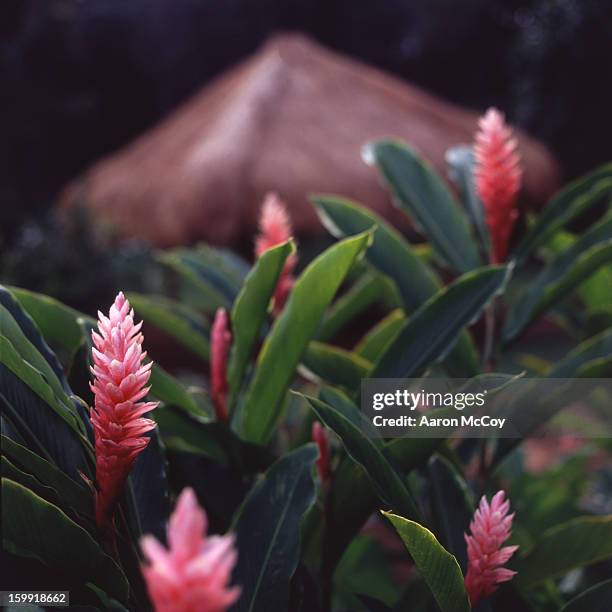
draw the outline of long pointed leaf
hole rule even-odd
[[[300,525],[304,515],[314,502],[315,492],[311,473],[317,454],[316,446],[309,444],[290,453],[272,465],[262,480],[256,484],[239,511],[235,527],[238,551],[238,562],[233,574],[235,582],[241,585],[242,591],[240,598],[232,608],[232,612],[282,612],[287,609],[291,579],[299,562],[300,534]]]
[[[485,218],[483,205],[477,194],[474,179],[474,158],[472,145],[461,145],[449,149],[446,153],[446,158],[449,168],[449,176],[459,187],[462,203],[478,234],[481,243],[486,253],[490,253],[490,241],[489,232]]]
[[[511,308],[503,333],[505,342],[517,337],[536,317],[586,279],[601,266],[612,261],[612,215],[608,215],[605,219],[594,226],[579,239],[547,265],[526,291],[521,294]]]
[[[584,591],[569,602],[562,608],[560,612],[608,612],[610,604],[612,601],[612,579],[608,579]]]
[[[530,229],[516,249],[513,256],[518,264],[522,263],[535,249],[544,244],[563,226],[601,200],[606,193],[612,192],[612,162],[598,168],[589,174],[576,180],[555,195],[547,205],[535,224]]]
[[[386,458],[380,446],[364,435],[360,429],[350,420],[335,408],[319,400],[303,395],[320,419],[339,436],[347,452],[355,462],[359,464],[366,472],[370,480],[371,484],[385,504],[397,511],[412,517],[418,517],[420,513],[410,492],[400,475]]]
[[[317,341],[311,341],[301,361],[305,367],[328,383],[342,386],[354,391],[359,388],[361,381],[372,367],[371,363],[358,355],[349,351]]]
[[[313,261],[299,277],[281,314],[276,320],[259,354],[254,375],[246,394],[243,409],[242,433],[247,440],[262,443],[269,439],[280,413],[282,402],[300,359],[308,343],[316,333],[324,312],[353,264],[369,245],[371,238],[369,233],[364,233],[338,243],[327,250]]]
[[[126,296],[135,310],[137,315],[143,318],[145,325],[151,324],[169,335],[190,351],[202,359],[208,361],[210,351],[209,328],[208,321],[196,311],[178,302],[159,295],[147,295],[130,292]]]
[[[396,309],[390,313],[370,330],[360,341],[355,348],[355,352],[364,358],[373,362],[377,361],[380,356],[404,325],[406,321],[406,317],[400,309]]]
[[[378,360],[369,376],[373,378],[409,378],[422,371],[433,363],[443,358],[452,348],[462,330],[476,319],[493,297],[503,289],[507,274],[506,267],[487,267],[464,275],[427,301],[407,322]]]
[[[443,179],[409,146],[401,142],[388,140],[367,144],[363,158],[376,164],[394,196],[394,201],[426,235],[439,256],[448,264],[450,268],[459,272],[467,272],[479,266],[481,262],[477,247],[466,218]]]
[[[415,522],[390,513],[383,513],[390,521],[396,529],[414,561],[419,571],[428,585],[442,612],[469,612],[471,609],[465,587],[462,573],[456,558],[447,551],[443,547],[429,530]]]
[[[366,254],[366,258],[371,265],[394,282],[397,287],[406,311],[410,313],[418,308],[441,288],[442,283],[431,268],[417,254],[414,247],[399,233],[378,216],[355,202],[334,196],[320,195],[311,198],[324,225],[335,237],[340,238],[376,227],[372,244]],[[460,335],[457,345],[448,358],[448,364],[455,375],[474,376],[479,372],[479,364],[476,350],[469,335],[465,333]]]
[[[57,507],[47,502],[19,484],[2,478],[2,534],[4,550],[12,554],[38,559],[49,566],[62,571],[74,581],[91,582],[97,584],[112,596],[125,603],[128,596],[128,584],[124,575],[115,562],[105,553],[87,531],[75,523]]]
[[[588,517],[574,519],[544,532],[527,554],[515,561],[512,568],[518,571],[516,581],[523,588],[527,588],[543,581],[561,576],[572,570],[612,557],[612,516]]]
[[[232,402],[240,386],[249,361],[267,315],[269,306],[279,277],[288,256],[294,251],[294,246],[290,241],[267,251],[259,258],[246,278],[244,284],[233,305],[231,313],[231,322],[233,341],[228,366],[228,380]]]

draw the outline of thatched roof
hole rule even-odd
[[[381,137],[398,137],[411,143],[443,173],[445,150],[452,145],[471,142],[478,115],[447,103],[378,70],[332,52],[299,35],[283,35],[274,38],[248,60],[205,87],[158,125],[121,151],[100,162],[67,188],[61,202],[65,206],[83,203],[100,219],[112,223],[122,234],[144,238],[161,247],[204,240],[219,244],[233,242],[254,230],[260,202],[267,191],[276,190],[288,204],[298,233],[320,231],[320,225],[306,199],[310,192],[334,193],[357,199],[396,222],[399,218],[374,170],[363,163],[359,153],[364,142]],[[558,184],[556,162],[541,144],[520,134],[520,148],[525,164],[525,194],[530,201],[542,202]]]

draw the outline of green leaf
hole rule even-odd
[[[360,600],[365,604],[367,612],[392,612],[389,606],[394,604],[398,599],[400,587],[393,574],[393,566],[394,562],[387,553],[382,543],[371,536],[362,533],[356,537],[347,549],[334,573],[334,593],[336,597],[341,593],[352,593],[358,595]],[[355,608],[347,608],[352,612]]]
[[[458,185],[461,195],[461,201],[469,218],[476,230],[485,253],[490,253],[490,242],[489,231],[486,222],[482,203],[478,197],[474,181],[474,160],[472,147],[468,145],[460,145],[449,149],[446,153],[446,160],[449,166],[449,177]]]
[[[467,272],[479,266],[481,262],[477,247],[465,215],[458,205],[446,184],[426,161],[420,158],[412,148],[405,144],[395,141],[386,140],[368,144],[364,153],[365,159],[376,165],[392,193],[397,206],[406,213],[417,226],[421,228],[440,257],[453,270],[460,272]]]
[[[53,368],[34,345],[26,336],[11,314],[4,306],[0,305],[0,333],[2,334],[3,348],[0,352],[0,361],[25,382],[24,378],[33,378],[24,372],[28,367],[36,372],[51,391],[58,414],[79,434],[84,432],[84,426],[78,415],[74,406],[68,396],[65,389]],[[22,365],[17,362],[19,358],[23,361]]]
[[[329,525],[329,538],[324,547],[323,563],[332,568],[342,555],[346,547],[357,533],[366,520],[379,506],[378,497],[365,470],[350,457],[345,457],[340,463],[334,475],[334,493],[331,497],[328,517]],[[415,468],[425,463],[431,454],[444,443],[442,439],[424,438],[417,439],[403,438],[394,439],[385,444],[372,424],[352,401],[339,390],[329,387],[322,387],[320,394],[320,399],[331,406],[351,422],[375,444],[401,473],[406,474]]]
[[[238,551],[238,560],[233,575],[233,580],[243,588],[240,598],[233,608],[232,612],[279,612],[287,610],[289,598],[290,582],[299,561],[300,539],[300,526],[303,516],[314,503],[315,491],[311,473],[317,454],[316,446],[309,444],[289,453],[272,465],[262,480],[257,483],[247,497],[238,513],[235,527]]]
[[[577,241],[549,263],[523,293],[519,295],[510,310],[508,318],[504,327],[503,336],[506,342],[513,340],[540,314],[585,280],[602,265],[612,261],[612,214],[608,216],[581,236]]]
[[[366,253],[366,258],[370,264],[380,272],[393,280],[397,287],[407,313],[417,309],[440,289],[441,283],[430,267],[417,255],[416,250],[401,234],[391,227],[383,220],[362,206],[352,201],[332,196],[321,195],[312,198],[322,222],[332,235],[338,238],[375,228],[373,243]],[[474,376],[479,372],[478,356],[469,335],[464,332],[449,358],[448,363],[455,375]]]
[[[219,307],[229,309],[239,291],[248,272],[249,266],[237,256],[229,251],[215,248],[202,244],[195,248],[178,248],[157,253],[157,260],[175,270],[187,285],[186,291],[192,300],[192,306],[212,313]]]
[[[71,359],[82,343],[82,330],[77,321],[83,315],[77,311],[48,296],[15,287],[9,287],[10,292],[15,296],[23,308],[32,318],[46,340],[55,347],[62,347],[67,353]]]
[[[369,263],[382,273],[390,277],[396,284],[407,310],[411,311],[417,308],[440,288],[440,282],[429,266],[416,254],[414,249],[404,237],[381,218],[357,203],[346,199],[327,195],[318,195],[311,198],[323,224],[333,236],[340,238],[349,236],[375,228],[372,244],[366,253],[366,258]]]
[[[287,242],[265,252],[255,263],[234,303],[230,316],[233,340],[228,365],[228,380],[232,403],[241,385],[247,366],[259,337],[268,312],[269,305],[287,257],[296,250],[292,242]]]
[[[528,588],[544,581],[562,576],[574,569],[583,567],[612,557],[612,516],[604,516],[594,517],[589,516],[577,518],[548,530],[540,537],[526,554],[514,562],[513,567],[518,573],[515,579],[521,588]]]
[[[144,319],[145,324],[151,324],[166,333],[203,360],[208,360],[210,352],[209,329],[208,321],[196,311],[178,302],[159,295],[145,295],[131,292],[125,295],[137,314]]]
[[[187,388],[177,379],[164,370],[159,365],[154,364],[151,370],[150,384],[151,388],[150,394],[157,399],[162,401],[167,404],[179,407],[188,413],[194,416],[199,417],[205,416],[204,412]]]
[[[361,383],[361,379],[365,378],[373,365],[358,355],[349,351],[320,342],[312,341],[309,345],[302,359],[303,365],[316,375],[329,383],[339,385],[352,390],[357,390]]]
[[[545,207],[537,222],[532,226],[514,252],[513,258],[520,264],[536,249],[547,242],[558,230],[570,221],[602,200],[605,194],[612,191],[612,162],[598,168],[590,174],[578,179],[556,194]]]
[[[506,458],[512,450],[547,421],[556,415],[563,406],[552,397],[543,397],[536,384],[531,390],[527,388],[508,405],[504,409],[505,416],[511,420],[520,420],[521,424],[522,438],[505,438],[498,440],[492,463],[496,465]],[[606,367],[612,355],[612,330],[607,330],[582,343],[556,363],[546,374],[546,378],[559,379],[601,377],[600,367]],[[531,406],[529,414],[523,412],[525,405]]]
[[[501,292],[506,281],[507,271],[506,267],[490,266],[465,274],[431,298],[409,319],[378,360],[368,377],[375,378],[408,378],[417,374],[446,355],[454,345],[460,332],[468,325],[477,319],[482,311],[495,295]]]
[[[268,452],[261,447],[244,442],[230,429],[223,423],[204,420],[196,416],[185,413],[170,406],[161,406],[151,413],[151,417],[157,422],[162,437],[166,447],[171,450],[190,453],[209,458],[222,465],[228,467],[234,466],[238,471],[246,473],[253,473],[268,467],[270,460]]]
[[[152,534],[162,541],[166,535],[166,526],[170,511],[168,493],[168,482],[165,449],[161,443],[159,431],[154,429],[146,435],[150,438],[149,443],[137,458],[129,476],[129,484],[131,488],[135,508],[142,533]]]
[[[349,396],[337,387],[327,386],[320,387],[319,399],[333,408],[360,430],[362,434],[370,439],[377,447],[381,448],[384,446],[384,442],[379,433],[365,413],[360,410]]]
[[[229,457],[221,442],[214,434],[217,429],[218,424],[214,422],[206,422],[196,416],[186,414],[169,406],[160,406],[150,414],[157,423],[165,445],[168,449],[185,452],[189,452],[207,457],[223,465],[229,465]]]
[[[600,318],[604,321],[612,321],[612,302],[608,298],[612,284],[612,266],[607,266],[599,269],[595,272],[578,287],[577,292],[581,300],[587,306],[590,316]],[[548,253],[557,255],[566,248],[568,248],[576,242],[578,238],[575,234],[562,230],[560,230],[548,241],[545,248]]]
[[[312,408],[320,419],[339,436],[348,455],[365,470],[373,487],[383,502],[391,508],[408,516],[419,517],[419,511],[413,498],[402,478],[387,459],[380,446],[364,435],[357,425],[334,407],[319,400],[304,395],[298,394],[309,402]]]
[[[77,435],[81,435],[81,428],[78,424],[77,417],[71,408],[71,404],[62,389],[62,398],[58,397],[55,392],[59,383],[56,377],[54,386],[48,383],[49,377],[54,376],[46,366],[44,373],[37,369],[27,358],[35,361],[37,365],[41,365],[42,358],[39,354],[34,360],[35,349],[30,346],[32,352],[28,354],[28,358],[19,353],[16,348],[6,336],[0,334],[0,363],[24,383],[51,407],[54,411]]]
[[[0,303],[3,308],[0,314],[0,333],[6,336],[20,353],[26,357],[31,356],[33,365],[50,378],[49,382],[55,390],[57,386],[56,379],[59,383],[58,396],[65,400],[62,394],[70,392],[63,369],[56,356],[51,350],[33,320],[21,306],[12,294],[4,287],[0,285]],[[54,376],[49,375],[48,367],[50,368]],[[15,324],[19,328],[19,332],[14,330]],[[40,359],[41,357],[47,365],[43,363]],[[6,315],[7,311],[10,316]]]
[[[63,507],[60,496],[54,489],[43,484],[30,474],[26,473],[11,462],[6,456],[0,457],[1,468],[0,470],[3,478],[7,478],[22,485],[37,495],[50,502],[60,507]]]
[[[378,323],[363,337],[355,348],[355,352],[367,360],[373,362],[377,361],[380,356],[406,323],[406,317],[401,309],[396,309]]]
[[[573,378],[578,377],[580,370],[591,362],[612,357],[612,329],[600,333],[583,342],[559,361],[546,375],[551,378]]]
[[[610,604],[612,600],[612,578],[599,583],[584,591],[569,602],[559,612],[608,612]]]
[[[384,295],[392,292],[384,284],[394,288],[389,280],[379,275],[367,272],[361,276],[352,287],[336,300],[326,314],[318,334],[318,340],[325,341],[331,339],[350,322],[376,303],[383,301]]]
[[[25,473],[29,474],[43,485],[56,491],[62,501],[62,507],[68,506],[72,508],[78,513],[84,516],[93,516],[93,494],[82,483],[72,479],[52,464],[18,443],[3,434],[1,440],[1,447],[3,455],[10,459],[13,465]]]
[[[4,336],[0,336],[0,403],[2,407],[3,417],[8,419],[12,426],[19,434],[29,448],[44,458],[54,463],[72,477],[76,478],[78,469],[91,476],[92,472],[88,460],[94,455],[91,446],[86,438],[81,434],[74,414],[58,400],[40,372],[24,360]]]
[[[333,245],[313,261],[304,271],[297,281],[281,314],[275,321],[258,357],[255,372],[245,395],[242,430],[245,439],[262,444],[269,439],[280,413],[282,401],[304,351],[309,342],[315,334],[325,311],[350,268],[370,243],[370,233],[364,233]]]
[[[432,509],[442,544],[454,555],[463,571],[467,571],[467,553],[464,535],[467,531],[474,509],[469,490],[464,478],[450,462],[438,453],[432,457],[428,464],[429,479],[431,486]]]
[[[332,496],[329,520],[332,527],[330,539],[325,548],[326,562],[332,567],[342,555],[346,547],[367,519],[377,508],[379,504],[377,495],[364,469],[347,456],[340,464],[334,475],[334,495]],[[395,466],[405,474],[425,462],[432,453],[444,442],[440,439],[430,438],[415,439],[405,438],[398,438],[388,442],[385,446],[385,453]],[[332,404],[330,397],[326,395],[325,400]]]
[[[612,357],[604,358],[593,360],[584,365],[578,372],[578,377],[585,378],[608,378],[612,377]]]
[[[580,298],[587,306],[591,314],[600,313],[606,313],[612,316],[612,300],[609,299],[610,291],[610,287],[612,287],[612,265],[598,270],[580,286],[579,291]]]
[[[116,600],[110,597],[104,591],[93,584],[87,583],[86,588],[94,594],[96,598],[100,603],[102,609],[108,612],[128,612],[127,608],[123,606]],[[71,609],[75,609],[76,606],[71,606]],[[81,608],[81,612],[83,612],[83,608]]]
[[[21,485],[10,480],[2,478],[2,533],[4,550],[12,554],[36,559],[49,566],[66,573],[70,580],[95,583],[112,596],[122,602],[126,602],[129,588],[125,576],[117,565],[100,547],[88,532],[74,522],[60,509],[44,500]]]
[[[447,551],[430,531],[417,523],[397,515],[383,512],[396,529],[417,567],[430,589],[439,607],[442,612],[469,612],[471,608],[465,588],[463,576],[456,558]]]

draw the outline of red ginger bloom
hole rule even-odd
[[[488,597],[497,589],[497,585],[511,580],[516,573],[500,566],[506,563],[519,546],[501,546],[510,536],[514,514],[508,514],[510,507],[509,501],[505,499],[505,492],[501,490],[493,497],[490,506],[484,495],[470,525],[471,535],[465,535],[468,557],[468,571],[464,581],[472,606],[475,606],[482,597]]]
[[[216,312],[211,332],[211,357],[210,361],[211,373],[211,395],[217,418],[220,421],[226,422],[228,420],[227,397],[228,388],[227,377],[227,363],[232,340],[232,336],[229,330],[229,320],[225,309],[219,308]]]
[[[510,127],[506,125],[503,114],[491,107],[479,121],[474,146],[475,165],[474,174],[477,193],[483,204],[486,221],[490,232],[492,244],[492,259],[494,263],[500,263],[506,258],[511,231],[518,216],[516,205],[517,195],[521,187],[522,179],[521,159],[517,151],[517,142]]]
[[[314,421],[312,427],[312,439],[317,444],[319,452],[319,456],[316,462],[317,471],[322,484],[325,485],[329,480],[331,476],[330,457],[329,441],[328,434],[319,421]]]
[[[134,313],[124,295],[120,291],[111,307],[108,318],[98,311],[98,333],[92,330],[92,339],[95,346],[92,350],[94,382],[89,384],[95,396],[95,404],[90,414],[95,437],[97,491],[96,496],[96,520],[98,528],[105,531],[112,520],[113,509],[136,458],[149,443],[149,438],[143,434],[155,428],[155,422],[141,416],[157,407],[158,402],[140,402],[147,394],[150,387],[144,387],[149,380],[152,363],[141,365],[146,353],[142,351],[143,336],[140,330],[142,323],[134,324]]]
[[[285,205],[276,193],[268,193],[263,203],[259,223],[260,232],[255,242],[255,253],[258,258],[268,250],[285,242],[292,237],[292,227]],[[281,312],[292,289],[294,282],[293,272],[297,263],[297,258],[296,254],[291,254],[286,260],[277,284],[274,296],[274,311],[277,315]]]
[[[193,489],[187,488],[182,491],[170,519],[167,532],[168,549],[164,548],[152,535],[144,536],[141,540],[141,547],[148,564],[142,568],[149,595],[157,612],[223,612],[237,600],[240,594],[240,587],[229,587],[231,573],[237,559],[233,535],[207,536],[207,516],[199,506]]]

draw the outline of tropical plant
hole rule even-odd
[[[592,468],[594,456],[608,456],[612,448],[605,440],[586,443],[565,462],[534,475],[519,440],[464,442],[443,439],[375,437],[358,404],[363,378],[417,378],[433,370],[437,376],[503,381],[521,372],[556,378],[609,375],[612,364],[612,216],[606,210],[612,190],[612,165],[603,166],[557,193],[538,216],[528,218],[521,240],[512,240],[519,175],[517,150],[501,116],[487,115],[475,153],[466,145],[449,151],[450,172],[461,197],[408,145],[394,141],[373,142],[364,149],[364,158],[380,172],[396,203],[427,241],[416,245],[364,206],[335,195],[314,195],[311,201],[323,224],[338,241],[296,272],[298,252],[281,202],[269,199],[253,265],[232,253],[205,245],[159,252],[156,259],[174,288],[166,295],[127,293],[98,322],[48,297],[12,286],[0,290],[0,400],[2,404],[2,521],[4,582],[12,588],[70,590],[71,603],[106,610],[186,609],[210,590],[209,610],[262,611],[430,611],[496,610],[531,611],[604,609],[611,599],[612,507],[584,500],[588,489],[610,492],[610,467]],[[193,372],[169,374],[162,353],[155,364],[146,359],[147,335],[155,329],[192,358]],[[536,341],[544,323],[555,328],[554,341]],[[349,326],[364,333],[350,346],[341,338]],[[509,188],[491,190],[500,164]],[[365,333],[362,314],[384,313]],[[579,218],[589,226],[579,234],[572,223]],[[145,325],[136,327],[128,301]],[[484,495],[476,515],[474,501]]]

